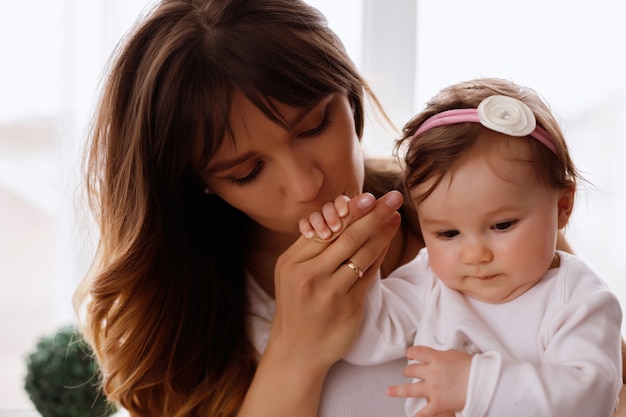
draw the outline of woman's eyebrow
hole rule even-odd
[[[312,113],[318,110],[326,109],[335,96],[336,95],[332,94],[322,99],[314,105],[309,107],[305,107],[300,110],[290,122],[286,127],[290,130],[294,128],[304,119]]]
[[[231,159],[220,161],[211,165],[205,169],[205,173],[210,174],[218,172],[225,171],[240,164],[253,157],[256,153],[250,151]]]
[[[227,170],[240,164],[253,157],[256,153],[250,151],[231,159],[213,163],[203,171],[208,174],[211,174]],[[317,109],[322,108],[326,108],[334,96],[330,95],[316,104],[315,106],[302,108],[295,115],[288,125],[286,127],[288,131],[294,128],[306,118],[306,117]]]
[[[328,104],[326,100],[322,100],[314,106],[310,107],[306,107],[300,110],[295,116],[287,125],[287,130],[292,130],[310,114],[314,112],[317,109]]]

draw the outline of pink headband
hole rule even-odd
[[[476,109],[453,109],[436,114],[427,119],[418,129],[413,136],[414,139],[421,134],[433,128],[441,126],[466,122],[479,123],[494,131],[516,137],[521,137],[529,135],[548,147],[553,153],[557,153],[555,144],[549,133],[537,125],[534,114],[526,104],[514,98],[500,95],[494,95],[483,100]]]

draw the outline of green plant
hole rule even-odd
[[[92,352],[89,346],[81,337],[75,326],[65,326],[52,335],[43,337],[39,340],[34,351],[28,354],[26,359],[27,369],[24,387],[36,409],[44,417],[107,417],[116,411],[114,406],[107,401],[100,388],[99,381],[99,368],[92,356]]]

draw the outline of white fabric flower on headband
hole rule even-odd
[[[524,103],[514,98],[501,95],[495,95],[487,98],[482,101],[477,108],[478,116],[482,125],[492,130],[512,136],[519,137],[527,136],[535,130],[536,124],[536,120],[534,115],[530,108]]]

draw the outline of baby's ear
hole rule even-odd
[[[558,207],[558,228],[560,229],[564,228],[567,224],[571,215],[573,209],[575,193],[575,186],[573,185],[560,191],[559,199],[557,203]]]

